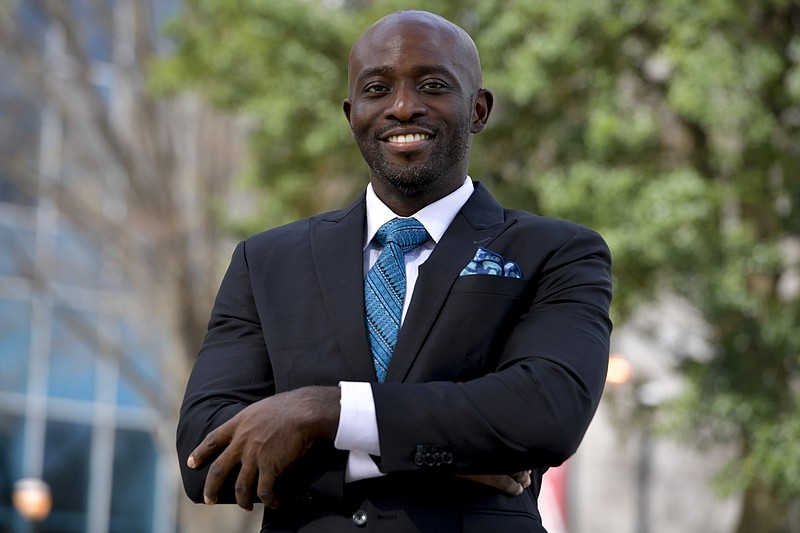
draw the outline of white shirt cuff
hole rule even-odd
[[[370,383],[364,382],[343,382],[339,383],[341,396],[340,401],[340,418],[334,445],[338,449],[342,450],[359,451],[378,456],[380,455],[380,447],[374,401]]]
[[[336,448],[342,450],[350,450],[345,472],[345,482],[350,482],[384,475],[369,455],[380,455],[380,448],[374,402],[371,385],[365,382],[340,382],[340,413],[339,424],[334,442]]]

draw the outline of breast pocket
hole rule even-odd
[[[425,356],[431,359],[430,368],[435,368],[430,378],[458,381],[474,378],[494,370],[497,355],[509,333],[525,309],[527,282],[520,279],[486,275],[462,276],[454,283],[423,349]]]
[[[463,326],[484,326],[491,329],[502,323],[517,310],[525,295],[527,284],[525,280],[514,278],[486,275],[460,276],[452,287],[444,306],[441,319],[446,322],[454,322]]]
[[[500,296],[505,295],[512,297],[521,297],[527,286],[528,282],[525,279],[502,276],[488,275],[466,275],[458,277],[451,290],[451,295],[462,293],[493,294]]]

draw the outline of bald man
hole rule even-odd
[[[266,505],[262,531],[378,531],[382,532],[543,531],[536,503],[543,472],[575,452],[597,406],[604,382],[611,326],[608,315],[611,292],[609,251],[598,234],[582,226],[505,208],[467,174],[472,137],[485,129],[493,105],[493,94],[482,87],[480,60],[472,39],[460,28],[431,12],[401,11],[382,18],[359,37],[350,53],[348,94],[342,109],[370,172],[367,189],[351,206],[261,233],[238,244],[220,288],[206,335],[187,386],[178,429],[178,449],[186,492],[196,503],[235,503],[250,511],[259,500]]]

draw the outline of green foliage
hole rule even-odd
[[[197,89],[219,104],[253,118],[252,159],[246,181],[266,197],[258,225],[271,224],[342,204],[365,185],[367,174],[340,110],[346,91],[346,62],[350,43],[372,20],[399,7],[432,9],[460,24],[476,39],[484,62],[484,84],[495,92],[496,105],[488,130],[476,138],[470,174],[487,183],[508,205],[575,220],[597,229],[608,239],[615,261],[615,318],[619,322],[665,287],[686,298],[700,310],[713,332],[714,356],[703,363],[687,357],[684,370],[693,388],[684,400],[683,418],[693,434],[711,439],[738,438],[742,444],[744,470],[732,486],[742,489],[758,479],[786,498],[800,495],[798,384],[800,377],[800,295],[781,281],[800,275],[782,251],[800,242],[800,35],[800,6],[789,0],[738,1],[540,0],[405,2],[346,2],[337,9],[309,0],[189,0],[184,14],[169,29],[178,46],[172,57],[155,67],[153,85],[161,90]]]
[[[324,179],[344,184],[344,190],[334,198],[349,197],[355,188],[363,186],[365,180],[345,179],[361,165],[341,110],[341,103],[346,95],[346,57],[358,31],[346,12],[319,6],[315,3],[290,0],[193,0],[186,2],[185,12],[166,29],[178,44],[174,55],[154,66],[151,82],[153,90],[165,92],[191,88],[202,93],[219,106],[243,113],[253,120],[252,162],[247,171],[247,183],[265,186],[270,193],[259,216],[259,224],[274,224],[327,207],[327,197],[316,187]]]
[[[663,172],[655,179],[649,179],[634,168],[581,162],[568,167],[550,170],[540,174],[532,185],[542,205],[563,217],[600,229],[613,252],[614,261],[615,317],[621,320],[638,305],[645,305],[655,297],[654,291],[665,288],[656,283],[659,279],[676,285],[695,284],[693,279],[698,273],[696,267],[702,264],[716,263],[716,253],[705,246],[717,224],[720,191],[688,167]],[[688,264],[694,264],[695,268],[684,270]],[[679,285],[674,290],[684,293]]]

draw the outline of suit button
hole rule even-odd
[[[360,509],[360,510],[356,511],[352,518],[353,523],[358,527],[362,528],[366,526],[367,522],[367,515],[366,511]]]

